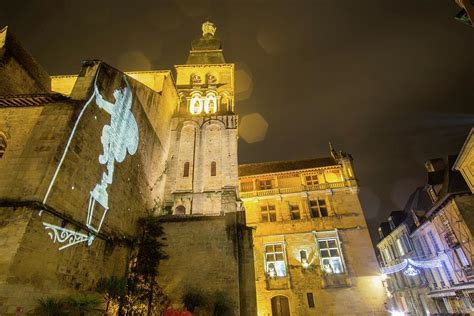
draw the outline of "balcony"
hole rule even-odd
[[[356,186],[356,180],[350,180],[350,181],[327,183],[325,183],[310,185],[304,185],[292,187],[275,188],[266,190],[257,190],[244,192],[240,192],[240,197],[243,199],[247,198],[268,196],[275,195],[292,193],[308,191],[320,191],[325,190],[342,188],[352,186]]]

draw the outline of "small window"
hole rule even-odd
[[[292,220],[297,220],[301,219],[300,210],[298,205],[294,205],[290,204],[290,215]]]
[[[310,200],[310,207],[311,217],[315,218],[322,217],[327,217],[328,215],[328,211],[326,203],[327,202],[323,199],[319,199],[315,200]]]
[[[276,220],[276,214],[275,205],[264,205],[266,206],[261,206],[261,210],[262,222],[275,222]]]
[[[308,307],[311,308],[315,308],[314,297],[313,298],[313,293],[309,292],[307,294]]]
[[[306,261],[308,260],[307,251],[305,250],[300,250],[300,258],[302,263],[305,259]]]
[[[311,176],[307,176],[305,177],[306,183],[306,185],[314,185],[319,183],[318,178],[318,176],[316,175],[309,175]]]
[[[183,177],[189,177],[189,166],[190,166],[189,162],[185,162],[184,164]]]
[[[214,161],[212,162],[211,163],[211,176],[216,176],[216,162]]]
[[[7,145],[7,140],[6,136],[2,133],[0,133],[0,159],[3,158],[4,155],[6,151]]]
[[[270,179],[266,180],[259,180],[259,189],[262,190],[267,190],[272,189],[272,180]]]
[[[185,215],[186,213],[186,208],[182,205],[180,205],[176,207],[175,210],[175,215]]]

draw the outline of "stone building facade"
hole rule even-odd
[[[100,61],[85,61],[79,75],[50,76],[21,46],[5,27],[0,33],[0,232],[0,315],[14,315],[17,311],[31,315],[40,297],[59,297],[93,291],[99,278],[125,275],[131,244],[136,236],[136,220],[152,212],[161,216],[169,258],[160,268],[160,283],[173,305],[182,306],[183,295],[190,289],[209,294],[211,306],[215,297],[224,298],[233,314],[255,315],[255,290],[251,235],[240,207],[237,191],[237,117],[233,111],[233,64],[224,63],[220,41],[214,36],[215,26],[210,22],[203,24],[203,36],[194,42],[187,64],[177,66],[177,82],[172,79],[171,71],[149,71],[124,73]]]
[[[391,225],[387,232],[383,223],[380,227],[381,239],[377,246],[380,253],[380,264],[386,275],[387,292],[391,299],[393,310],[416,315],[424,315],[442,313],[473,313],[474,283],[472,270],[473,246],[473,238],[469,226],[474,208],[474,198],[460,173],[452,168],[457,156],[450,156],[445,159],[432,159],[426,163],[428,179],[426,186],[417,189],[410,198],[404,211],[406,219],[402,222]],[[417,204],[412,202],[418,200]]]
[[[239,179],[240,195],[246,211],[247,224],[254,229],[254,252],[258,315],[266,316],[307,315],[385,315],[384,305],[385,299],[381,277],[358,196],[358,188],[352,165],[352,158],[348,154],[331,150],[332,157],[307,160],[259,163],[239,166]]]

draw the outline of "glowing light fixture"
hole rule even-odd
[[[193,114],[198,114],[202,113],[203,109],[203,101],[199,94],[195,94],[191,97],[190,104],[190,113]]]
[[[209,93],[206,97],[204,103],[204,109],[205,113],[213,113],[217,112],[217,101],[216,97],[214,93]]]

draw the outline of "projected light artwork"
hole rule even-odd
[[[78,123],[81,118],[83,113],[94,98],[98,107],[108,113],[111,118],[110,123],[103,126],[102,130],[101,141],[103,147],[103,151],[98,158],[100,164],[106,167],[99,182],[95,185],[90,193],[86,221],[86,227],[90,230],[89,234],[85,234],[77,232],[61,227],[43,222],[45,229],[50,230],[49,235],[53,242],[64,243],[59,249],[60,250],[85,241],[90,246],[100,231],[109,208],[109,198],[107,190],[108,186],[112,184],[115,164],[123,162],[127,154],[132,155],[136,153],[138,146],[138,128],[136,120],[131,111],[132,103],[132,91],[125,77],[124,76],[125,87],[114,90],[113,95],[115,99],[115,104],[105,100],[99,91],[96,78],[94,85],[94,93],[84,106],[77,120],[60,163],[43,203],[46,202],[49,192],[60,168]]]

